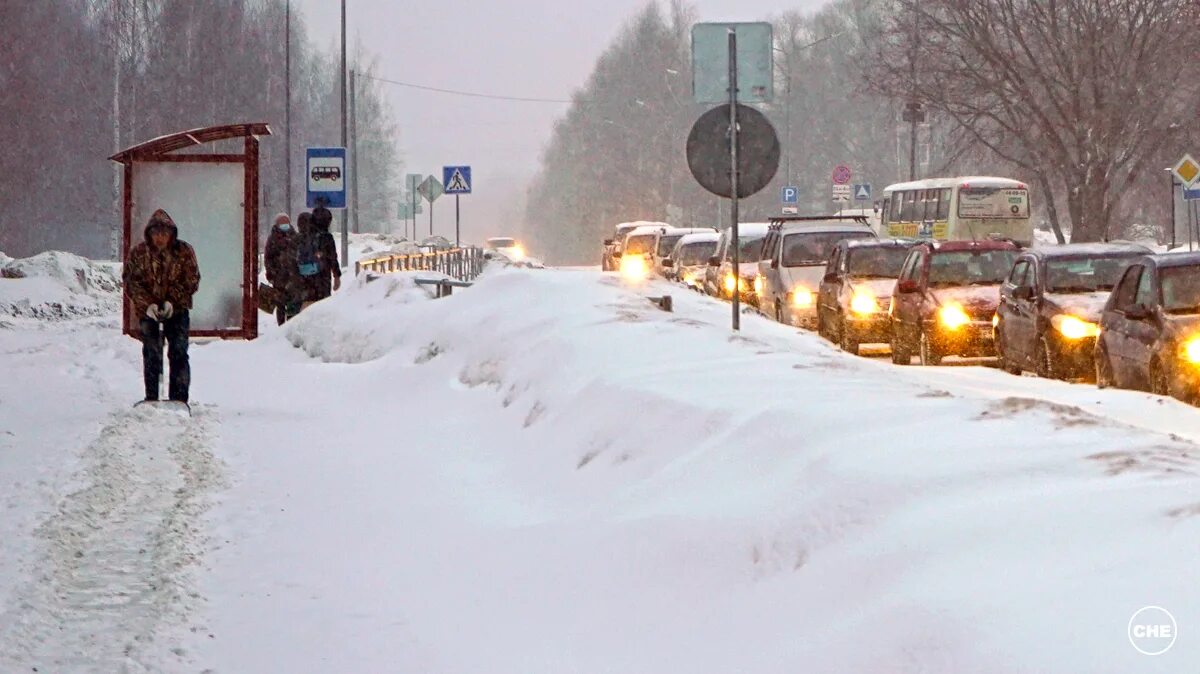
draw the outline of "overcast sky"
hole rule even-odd
[[[622,27],[649,0],[347,0],[348,30],[351,46],[357,37],[369,51],[378,56],[380,77],[429,86],[512,96],[565,99],[585,81],[598,57]],[[400,143],[410,172],[441,174],[441,165],[462,163],[472,165],[476,192],[472,206],[496,209],[536,171],[539,154],[555,122],[568,105],[494,101],[385,85],[401,130]],[[791,8],[812,11],[825,0],[692,0],[704,21],[757,21]],[[339,0],[292,0],[305,14],[314,39],[322,46],[337,45],[340,11]]]

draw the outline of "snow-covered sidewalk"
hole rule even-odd
[[[1181,672],[1200,665],[1200,595],[1191,566],[1200,550],[1196,449],[1200,411],[1152,396],[1043,382],[978,368],[906,369],[841,354],[813,336],[747,316],[743,335],[727,333],[728,306],[667,286],[631,291],[613,277],[586,271],[497,270],[470,289],[434,302],[399,274],[352,287],[253,343],[210,343],[193,347],[194,398],[203,404],[195,431],[212,457],[207,481],[186,504],[197,529],[182,540],[201,549],[171,578],[185,593],[144,627],[137,603],[111,620],[64,622],[70,632],[39,643],[95,649],[39,662],[79,664],[78,671],[110,671],[107,648],[77,636],[82,631],[143,636],[122,665],[130,671],[370,672]],[[23,492],[54,507],[0,501],[20,522],[0,521],[0,534],[14,535],[18,561],[0,572],[0,663],[28,667],[37,648],[23,648],[22,600],[60,582],[41,570],[52,552],[44,535],[69,511],[85,481],[118,417],[103,395],[131,398],[138,385],[135,342],[90,328],[43,335],[0,333],[0,367],[26,367],[28,398],[0,402],[0,431],[49,438],[59,447],[52,469],[32,458],[27,439],[14,444],[25,465],[0,459],[0,480],[44,472],[60,476]],[[1126,636],[1129,618],[1147,604],[1168,607],[1179,623],[1180,639],[1167,654],[1151,658],[1135,651]],[[58,416],[42,408],[79,378],[85,405]],[[138,483],[176,486],[187,470],[172,466],[169,479],[139,472]],[[676,313],[662,313],[640,296],[673,293]],[[34,380],[57,348],[62,372]],[[128,517],[106,532],[137,539]],[[129,438],[124,457],[155,455]]]

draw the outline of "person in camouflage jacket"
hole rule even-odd
[[[178,227],[164,210],[158,209],[150,217],[144,232],[145,240],[131,249],[125,262],[123,273],[125,295],[139,323],[141,340],[143,344],[143,370],[146,400],[157,400],[159,383],[162,370],[162,340],[167,339],[170,369],[169,396],[171,400],[188,402],[190,383],[190,367],[188,353],[190,322],[189,312],[201,278],[194,250],[190,245],[178,239]]]

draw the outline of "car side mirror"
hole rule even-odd
[[[1034,290],[1031,286],[1025,285],[1021,285],[1014,289],[1012,294],[1014,298],[1024,300],[1032,300],[1034,297]]]
[[[670,258],[664,258],[661,262],[663,267],[674,267],[674,260]]]
[[[708,259],[708,266],[716,267],[720,267],[720,261],[718,257],[713,256]]]
[[[919,286],[915,280],[908,279],[898,281],[897,290],[901,293],[913,293],[919,291]]]
[[[611,246],[615,243],[614,239],[605,239],[603,245],[607,246]]]
[[[1144,320],[1150,317],[1150,310],[1143,304],[1139,304],[1132,305],[1126,309],[1125,313],[1128,318],[1134,320]]]
[[[835,283],[839,280],[838,276],[836,272],[829,272],[824,275],[823,280],[824,283]]]

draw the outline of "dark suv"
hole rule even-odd
[[[895,287],[891,305],[891,342],[893,363],[908,364],[915,350],[923,365],[938,365],[945,355],[974,356],[993,356],[993,319],[999,300],[999,288],[1011,270],[1020,249],[1014,242],[988,239],[977,241],[924,242],[912,247]]]
[[[1042,377],[1057,378],[1090,377],[1094,370],[1093,355],[1100,317],[1112,289],[1129,263],[1152,252],[1145,247],[1133,244],[1070,244],[1025,251],[1019,258],[1001,289],[995,334],[996,351],[1002,367],[1015,374],[1030,369]]]
[[[1142,257],[1130,264],[1105,305],[1094,356],[1097,384],[1102,387],[1111,386],[1149,391],[1178,398],[1195,404],[1200,398],[1200,259],[1200,253],[1175,253]]]

